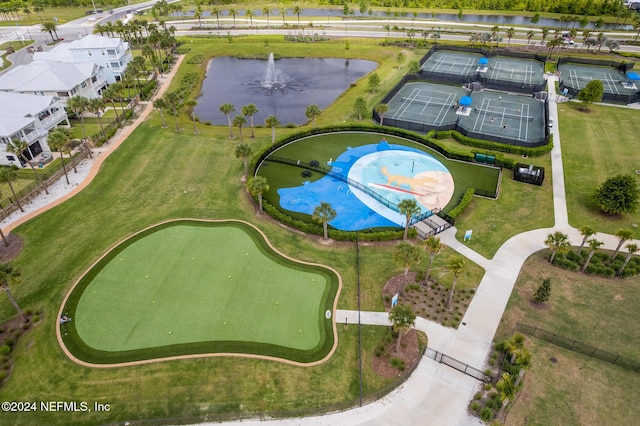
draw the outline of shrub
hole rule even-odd
[[[487,391],[491,389],[492,388],[492,384],[488,383],[485,383],[484,386],[484,390]]]
[[[5,341],[5,345],[2,346],[9,345],[7,346],[12,346],[16,343],[15,342],[14,338],[7,338]]]
[[[411,283],[405,287],[405,291],[418,290],[420,290],[420,285],[415,283]]]
[[[478,403],[479,402],[473,401],[470,405],[470,409],[474,411],[478,411],[480,407]]]
[[[420,281],[418,282],[424,281],[425,277],[425,271],[421,270],[418,270],[416,274],[416,281]]]
[[[3,344],[5,345],[0,346],[0,355],[8,355],[11,351],[11,346],[7,344]]]
[[[474,399],[477,400],[481,399],[483,395],[482,392],[478,392],[474,395]]]
[[[39,315],[35,315],[32,319],[32,323],[37,323],[41,320],[40,319]]]
[[[405,369],[405,365],[404,361],[396,357],[392,357],[390,360],[390,364],[395,368],[401,371],[404,371]]]
[[[8,376],[8,372],[6,371],[0,371],[0,381],[4,380]]]
[[[480,418],[484,421],[488,421],[492,419],[494,415],[493,411],[490,408],[486,406],[482,408],[482,409],[480,412]]]

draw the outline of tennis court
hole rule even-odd
[[[467,95],[467,90],[458,87],[419,82],[412,82],[405,85],[388,103],[389,109],[385,116],[392,119],[415,122],[437,126],[443,126],[455,123],[456,119],[456,110],[457,104],[460,98]]]
[[[544,103],[538,101],[529,96],[524,96],[484,92],[475,92],[473,96],[472,111],[470,115],[460,117],[459,126],[464,128],[473,133],[518,141],[526,144],[544,137]]]
[[[541,62],[532,60],[508,58],[504,57],[489,58],[488,64],[488,68],[486,72],[486,77],[495,80],[506,80],[530,85],[535,84],[541,84],[544,80],[544,66]]]
[[[602,81],[604,88],[604,92],[610,94],[617,95],[621,94],[626,95],[634,92],[635,87],[626,88],[622,83],[628,80],[625,74],[611,67],[607,67],[584,65],[580,65],[572,63],[560,64],[558,69],[561,73],[561,79],[564,85],[568,86],[577,91],[582,90],[591,80],[598,80]]]
[[[477,70],[478,62],[482,55],[478,54],[449,51],[438,51],[429,57],[421,67],[423,71],[435,73],[441,73],[459,75],[468,75],[475,74]]]

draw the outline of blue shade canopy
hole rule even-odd
[[[484,57],[483,57],[479,59],[478,64],[481,65],[487,65],[489,60],[488,58]]]
[[[459,104],[462,106],[470,106],[472,102],[472,98],[469,96],[464,96],[460,98],[460,100]]]
[[[639,74],[636,72],[628,72],[627,74],[627,78],[631,81],[636,81],[640,80],[640,74]]]

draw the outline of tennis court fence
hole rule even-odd
[[[563,64],[569,64],[573,63],[577,64],[590,65],[614,68],[623,73],[625,73],[633,69],[635,63],[631,62],[620,62],[612,60],[593,59],[589,58],[575,57],[569,56],[559,58],[557,62],[557,67]]]
[[[472,72],[465,74],[459,74],[454,71],[449,72],[437,71],[438,72],[421,70],[420,75],[422,80],[439,83],[452,84],[465,84],[477,82],[481,83],[484,88],[495,90],[517,93],[531,94],[531,93],[545,90],[546,82],[534,83],[527,83],[488,77],[483,73],[475,72],[475,68]],[[448,46],[436,45],[431,48],[420,61],[421,65],[425,63],[433,54],[439,51],[454,51],[465,53],[479,54],[485,57],[493,57],[500,56],[539,61],[546,62],[546,55],[522,52],[512,52],[507,50],[497,49],[486,49],[461,46]]]
[[[640,102],[640,91],[630,94],[616,94],[604,92],[602,100],[604,102],[620,104],[629,104],[633,103]],[[568,98],[575,98],[578,94],[580,90],[566,83],[563,78],[559,83],[560,92],[562,93],[566,89]]]

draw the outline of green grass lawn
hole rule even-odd
[[[609,216],[601,213],[592,197],[595,191],[607,178],[620,174],[630,174],[637,177],[635,172],[640,166],[636,152],[636,143],[640,129],[640,122],[637,118],[639,111],[623,108],[589,105],[589,112],[582,111],[581,104],[559,104],[559,111],[563,161],[565,176],[566,193],[570,224],[575,227],[588,225],[601,232],[612,233],[621,228],[632,229],[634,224],[640,224],[640,211],[630,214],[623,214],[619,216]]]
[[[256,230],[239,222],[210,223],[196,222],[176,222],[158,226],[127,240],[111,251],[80,280],[64,310],[74,320],[61,328],[70,336],[66,340],[78,338],[83,342],[71,342],[73,348],[80,347],[79,359],[96,362],[113,362],[197,352],[245,352],[290,358],[300,362],[309,362],[326,356],[334,341],[330,319],[325,318],[325,310],[332,310],[339,279],[327,269],[292,262],[273,253]],[[82,350],[83,343],[92,349],[86,355]]]
[[[463,241],[465,230],[473,230],[473,235],[470,241],[465,242],[469,247],[488,258],[492,258],[501,245],[513,236],[529,230],[553,226],[554,219],[553,204],[551,158],[548,154],[538,157],[523,158],[516,154],[497,153],[505,157],[519,162],[545,168],[545,179],[542,186],[531,185],[513,180],[513,172],[507,169],[503,169],[499,196],[496,200],[475,196],[471,204],[463,214],[457,218],[455,224],[458,230],[456,237],[459,241]],[[460,144],[453,140],[445,140],[446,145],[452,149],[464,152],[472,152],[473,148]]]
[[[545,259],[546,251],[535,253],[526,261],[514,289],[496,336],[496,341],[504,340],[512,333],[515,322],[521,322],[598,347],[604,350],[639,361],[640,334],[634,325],[640,318],[637,307],[640,302],[640,296],[636,290],[640,278],[624,279],[602,279],[550,266]],[[523,391],[508,415],[508,423],[548,424],[551,417],[554,424],[599,424],[626,425],[636,409],[635,403],[640,395],[640,381],[636,373],[593,358],[563,349],[532,337],[527,337],[527,347],[532,351],[532,367],[525,377]],[[551,279],[551,298],[542,307],[531,303],[533,294],[544,278]],[[555,363],[550,362],[551,357],[558,359]]]

